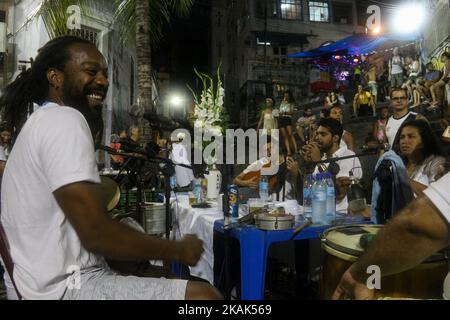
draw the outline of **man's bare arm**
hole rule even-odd
[[[367,275],[366,270],[369,265],[375,265],[379,266],[383,276],[398,273],[409,269],[419,264],[434,253],[444,248],[450,244],[450,227],[438,210],[425,195],[418,198],[395,216],[377,236],[374,242],[366,252],[352,267],[351,273],[355,279],[362,282],[366,281]]]
[[[99,185],[87,182],[79,182],[62,187],[53,193],[58,203],[78,235],[84,247],[91,252],[102,255],[108,258],[125,261],[133,261],[157,259],[172,261],[180,261],[189,265],[195,265],[200,257],[203,250],[201,241],[192,236],[184,238],[179,241],[169,241],[138,232],[111,218],[108,214],[99,195]]]

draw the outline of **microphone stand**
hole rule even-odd
[[[164,178],[165,202],[165,206],[166,230],[165,235],[166,239],[170,239],[170,234],[172,222],[172,216],[170,213],[170,192],[172,191],[170,185],[170,177],[176,165],[187,168],[192,169],[192,167],[188,165],[175,163],[169,159],[146,154],[140,151],[137,152],[127,153],[120,152],[116,150],[106,146],[99,145],[98,148],[106,151],[111,154],[120,155],[129,158],[126,163],[127,164],[133,159],[137,159],[139,162],[138,168],[142,167],[143,163],[147,162],[152,163],[162,163],[166,164],[166,168],[161,168],[160,172],[163,174]],[[143,226],[143,217],[141,209],[142,193],[144,182],[141,174],[137,172],[137,202],[135,214],[135,220]],[[126,202],[128,204],[128,191],[127,189]]]
[[[371,156],[376,155],[381,150],[366,150],[368,151],[364,151],[357,154],[347,156],[339,157],[335,157],[322,160],[319,161],[307,162],[301,165],[302,168],[323,163],[329,163],[336,162],[341,160],[354,158],[359,157]]]
[[[223,176],[224,184],[225,188],[222,200],[222,208],[224,219],[224,269],[225,273],[224,300],[231,300],[231,252],[230,229],[230,214],[229,199],[228,186],[231,179],[230,178],[229,166],[227,164],[223,164]]]

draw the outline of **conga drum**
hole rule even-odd
[[[339,282],[342,275],[358,258],[363,252],[364,240],[376,235],[379,230],[384,227],[381,225],[349,225],[345,226],[338,226],[327,230],[322,237],[322,268],[320,280],[320,290],[322,299],[330,299]],[[442,299],[443,289],[443,283],[448,272],[448,264],[444,254],[436,253],[414,268],[395,275],[386,276],[381,278],[381,289],[375,293],[378,298],[392,298],[433,299]],[[371,274],[372,273],[368,273],[368,278]]]

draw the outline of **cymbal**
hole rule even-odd
[[[103,200],[106,207],[108,211],[112,210],[116,207],[120,200],[121,192],[120,194],[120,189],[117,183],[112,179],[106,176],[100,176],[101,181],[100,188],[100,195]]]

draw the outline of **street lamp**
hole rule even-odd
[[[417,3],[407,4],[401,6],[397,8],[394,17],[393,23],[394,29],[397,33],[408,34],[415,33],[419,31],[425,21],[426,14],[426,9],[424,6]]]
[[[168,96],[169,109],[169,116],[173,117],[173,111],[179,109],[184,105],[185,101],[185,99],[181,94],[177,93],[173,93]]]

